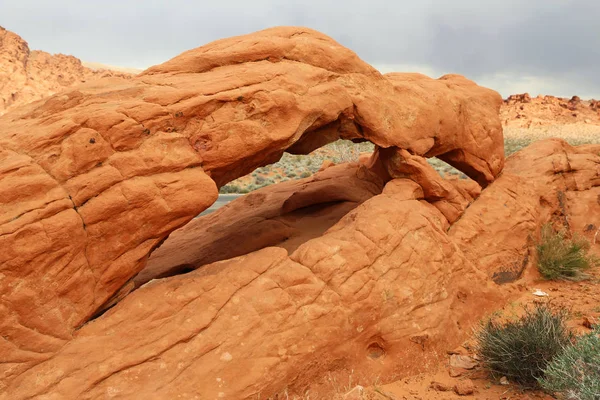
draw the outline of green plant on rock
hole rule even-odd
[[[561,309],[554,312],[548,305],[538,304],[533,307],[526,308],[524,315],[517,319],[503,323],[493,319],[484,322],[476,334],[478,352],[485,367],[497,378],[504,376],[510,381],[515,382],[527,388],[532,388],[538,386],[538,380],[543,376],[544,370],[554,357],[561,352],[564,347],[571,343],[572,335],[570,331],[566,326],[567,312]]]
[[[591,400],[595,400],[600,399],[600,327],[597,326],[594,331],[586,335],[579,337],[575,344],[565,347],[547,366],[544,371],[544,376],[539,379],[540,386],[549,391],[561,393],[566,399]]]
[[[538,264],[538,269],[544,278],[552,280],[560,279],[573,280],[580,280],[588,278],[585,271],[598,264],[598,260],[594,257],[588,254],[590,247],[589,242],[584,238],[576,235],[571,239],[567,238],[564,231],[557,232],[553,229],[551,224],[546,224],[542,227],[541,234],[541,239],[537,246]]]

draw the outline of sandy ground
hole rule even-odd
[[[572,144],[600,143],[600,126],[588,124],[571,124],[567,125],[551,125],[528,128],[512,127],[504,127],[504,134],[505,140],[528,140],[532,141],[550,138],[561,138],[566,140]]]

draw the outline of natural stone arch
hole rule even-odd
[[[6,250],[0,257],[4,276],[0,288],[5,300],[0,309],[5,335],[2,351],[13,364],[3,371],[9,378],[52,356],[96,311],[144,266],[148,255],[170,232],[190,220],[215,201],[218,186],[279,158],[284,151],[302,152],[338,138],[370,140],[381,148],[408,152],[411,156],[440,156],[486,186],[499,173],[503,166],[502,133],[497,115],[501,100],[499,95],[459,76],[446,76],[436,80],[413,74],[381,74],[327,36],[304,28],[276,28],[245,36],[221,40],[185,53],[130,80],[108,80],[89,84],[9,113],[0,119],[1,193],[5,193],[0,218],[0,246]]]

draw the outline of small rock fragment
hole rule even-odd
[[[453,354],[450,358],[450,366],[452,367],[465,369],[469,370],[475,368],[479,363],[471,357],[466,355]]]
[[[449,371],[449,375],[454,378],[459,377],[464,374],[467,370],[459,368],[450,367]]]
[[[535,296],[541,297],[545,297],[549,296],[548,293],[544,292],[539,289],[535,289],[533,293],[531,293]]]
[[[500,378],[500,384],[503,385],[509,385],[509,383],[508,379],[504,376]]]
[[[469,379],[465,379],[466,380],[459,381],[454,387],[454,392],[461,396],[471,395],[474,393],[475,387],[474,383]]]
[[[444,392],[452,390],[452,388],[451,386],[440,382],[434,381],[432,381],[430,385],[430,388],[436,391]]]

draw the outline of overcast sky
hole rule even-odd
[[[167,60],[188,49],[200,46],[213,40],[279,25],[301,25],[320,30],[356,52],[361,58],[383,71],[418,71],[434,77],[450,72],[462,74],[486,86],[496,89],[504,96],[514,93],[546,94],[600,98],[600,0],[594,0],[345,0],[341,1],[315,0],[167,0],[106,0],[100,1],[78,0],[0,0],[0,25],[22,36],[33,49],[74,55],[82,60],[126,67],[144,68]]]

